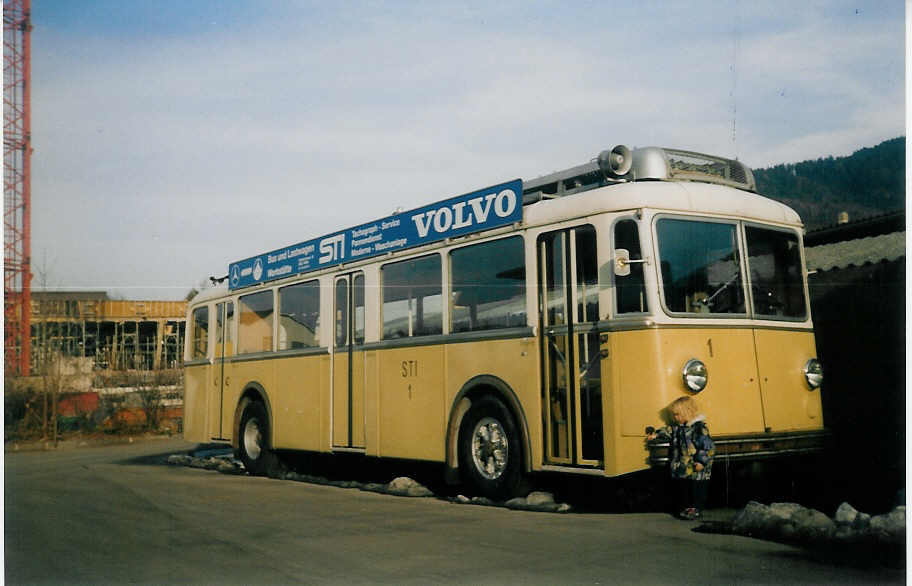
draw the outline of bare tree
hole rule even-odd
[[[49,370],[48,381],[49,379],[52,392],[52,415],[51,419],[53,427],[53,438],[54,446],[57,447],[58,443],[58,423],[57,410],[59,394],[61,390],[63,377],[62,370],[63,356],[61,352],[55,351]]]
[[[137,373],[135,388],[140,398],[143,411],[145,415],[147,428],[153,431],[159,430],[163,410],[162,375],[161,370],[148,373]]]

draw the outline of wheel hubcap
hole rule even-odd
[[[262,437],[259,425],[257,419],[251,419],[246,422],[243,436],[244,446],[247,455],[253,460],[258,459],[261,453],[261,447]]]
[[[472,435],[472,456],[476,468],[483,477],[490,480],[495,480],[503,474],[508,464],[509,450],[509,445],[506,433],[501,423],[496,419],[489,417],[485,417],[477,423]]]

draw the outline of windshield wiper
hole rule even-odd
[[[697,302],[707,307],[711,307],[714,299],[725,290],[740,277],[740,270],[737,270],[732,277],[723,284],[709,297]]]

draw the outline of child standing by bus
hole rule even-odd
[[[706,504],[714,452],[714,444],[705,421],[705,415],[700,414],[696,401],[690,397],[681,397],[668,406],[674,423],[657,431],[651,429],[647,430],[647,440],[659,438],[670,440],[670,471],[678,501],[684,507],[678,515],[680,519],[692,520],[699,519]]]

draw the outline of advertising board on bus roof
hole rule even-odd
[[[514,180],[428,205],[235,262],[229,265],[229,289],[233,290],[322,269],[344,263],[353,262],[450,238],[500,227],[522,220],[522,180]]]

